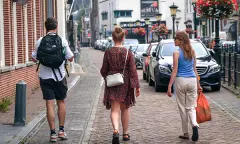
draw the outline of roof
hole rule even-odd
[[[160,42],[164,43],[173,43],[174,41],[174,39],[165,39]],[[200,42],[202,40],[198,39],[190,39],[190,42]]]

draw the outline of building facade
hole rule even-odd
[[[0,0],[0,99],[7,97],[11,97],[15,95],[15,87],[17,82],[21,80],[25,81],[29,92],[39,86],[38,74],[36,71],[37,64],[33,63],[31,58],[31,54],[35,47],[36,40],[46,34],[46,31],[44,27],[44,22],[48,16],[59,18],[59,35],[64,37],[65,33],[65,16],[63,19],[62,17],[65,10],[65,1],[49,0]]]
[[[171,18],[170,10],[169,6],[173,4],[174,1],[176,3],[174,4],[179,6],[177,13],[176,20],[178,20],[179,22],[178,30],[184,30],[185,28],[184,22],[185,20],[185,1],[163,0],[99,0],[99,31],[100,31],[104,33],[104,25],[107,25],[107,32],[110,36],[110,33],[113,29],[114,28],[113,24],[117,24],[123,27],[128,26],[129,21],[130,22],[135,22],[136,20],[140,20],[142,21],[144,25],[144,20],[146,17],[150,18],[151,25],[149,27],[154,24],[156,23],[156,19],[155,14],[158,13],[162,13],[162,17],[161,21],[166,24],[166,25],[170,31],[170,34],[173,26],[172,16]],[[175,25],[175,29],[177,29],[176,24]]]

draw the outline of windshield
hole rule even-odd
[[[146,52],[146,51],[149,46],[149,44],[140,44],[139,46],[138,44],[137,51],[138,52]]]
[[[125,39],[124,41],[124,45],[138,45],[138,43],[139,43],[137,39]]]
[[[164,57],[165,56],[173,56],[173,52],[179,49],[179,47],[175,46],[174,43],[166,43],[165,45],[164,43],[160,52],[160,55]],[[204,57],[208,55],[207,51],[206,50],[202,44],[200,43],[191,43],[192,46],[196,54],[196,56],[197,58],[202,57]]]

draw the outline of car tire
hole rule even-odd
[[[219,85],[211,86],[211,90],[214,91],[220,91],[221,87],[221,84],[217,84]]]
[[[151,79],[151,75],[149,75],[149,77],[148,82],[149,86],[153,86],[154,85],[154,81]]]
[[[154,84],[155,92],[162,92],[166,89],[164,89],[165,87],[158,85],[156,78]]]
[[[143,70],[143,80],[146,80],[147,77],[145,73],[144,72]]]

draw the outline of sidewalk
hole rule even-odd
[[[40,114],[29,122],[29,123],[26,124],[26,126],[22,126],[4,125],[0,125],[0,144],[14,144],[18,143],[24,139],[30,132],[41,124],[45,119],[45,110],[41,112],[40,113]],[[69,88],[70,90],[79,78],[78,76],[72,75],[67,79],[69,86]],[[37,95],[38,96],[42,97],[42,95],[41,90],[40,90]],[[14,118],[15,117],[11,118],[14,119]]]
[[[85,142],[89,139],[90,135],[89,130],[91,129],[99,98],[103,82],[98,69],[94,66],[90,60],[91,58],[91,53],[88,53],[88,50],[82,50],[83,56],[81,59],[81,65],[84,71],[84,72],[81,76],[80,80],[78,82],[70,92],[66,100],[67,113],[66,117],[65,126],[65,130],[68,135],[69,139],[65,141],[59,141],[56,143],[67,144],[80,144]],[[33,144],[45,144],[49,143],[49,127],[47,121],[44,121],[40,129],[29,138],[26,143]],[[58,130],[58,122],[56,116],[56,130]]]

